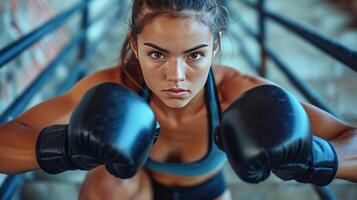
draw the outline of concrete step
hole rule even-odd
[[[59,174],[55,175],[51,175],[47,174],[40,170],[38,170],[32,173],[33,179],[26,180],[20,187],[18,191],[13,200],[45,200],[49,199],[54,200],[64,200],[62,199],[71,200],[79,199],[78,198],[80,187],[86,175],[86,171],[82,171],[78,170],[74,171],[69,171]]]
[[[251,184],[243,182],[233,171],[227,162],[224,167],[224,175],[229,188],[230,188],[234,199],[267,200],[298,200],[302,199],[317,200],[319,199],[317,194],[313,187],[309,184],[301,184],[294,181],[282,181],[272,174],[266,181],[256,184]],[[13,200],[46,200],[50,198],[54,200],[60,200],[64,199],[68,200],[72,200],[78,199],[79,191],[81,184],[84,179],[86,173],[81,171],[66,172],[58,175],[48,175],[40,171],[37,171],[34,180],[29,180],[24,183]],[[357,185],[344,180],[335,180],[331,185],[331,186],[339,198],[345,200],[355,200],[357,196]]]
[[[64,181],[42,180],[35,180],[31,181],[26,181],[23,185],[21,190],[19,193],[19,200],[49,200],[47,199],[56,200],[74,200],[78,199],[79,195],[80,184],[69,182]],[[12,200],[18,200],[16,198]]]
[[[269,178],[263,182],[256,184],[252,184],[244,182],[235,174],[227,162],[224,167],[224,174],[228,185],[232,192],[233,198],[234,199],[265,200],[299,200],[303,199],[314,200],[320,200],[313,186],[309,184],[304,184],[298,183],[294,181],[283,181],[271,174]],[[355,200],[357,197],[357,184],[342,180],[334,180],[330,185],[333,190],[336,194],[339,199],[344,200]]]

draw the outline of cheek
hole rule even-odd
[[[159,70],[155,70],[151,69],[146,66],[144,66],[142,67],[142,71],[143,77],[145,82],[151,90],[155,91],[155,90],[160,88],[157,87],[161,87],[162,82],[162,75],[160,71]]]
[[[146,82],[151,79],[158,77],[159,77],[159,73],[157,65],[156,65],[145,57],[146,56],[143,56],[139,58],[139,61],[142,73]]]
[[[141,56],[139,60],[140,64],[141,67],[142,65],[142,70],[147,69],[145,70],[150,71],[160,68],[163,64],[164,63],[156,62],[152,61],[151,59],[144,55],[145,56]]]
[[[189,76],[187,77],[189,82],[191,82],[197,90],[200,90],[203,85],[205,84],[210,67],[211,66],[206,66],[208,67],[203,68],[192,73],[189,73]]]
[[[144,67],[142,67],[142,74],[144,79],[146,83],[150,82],[150,79],[151,81],[153,77],[156,77],[152,75],[154,74],[152,70],[148,70],[148,67],[147,69],[144,65]],[[149,78],[150,77],[152,78]]]

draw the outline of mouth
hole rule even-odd
[[[165,91],[178,93],[188,91],[187,89],[181,88],[170,88],[165,90],[163,91]]]
[[[189,94],[189,90],[182,88],[168,88],[170,89],[163,90],[163,92],[165,95],[167,97],[171,99],[184,99]]]

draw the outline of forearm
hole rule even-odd
[[[336,151],[339,163],[339,166],[337,171],[336,178],[338,178],[345,179],[350,181],[357,182],[357,129],[351,129],[349,130],[344,132],[340,135],[331,141],[331,142],[334,147]]]
[[[39,130],[33,128],[13,121],[3,125],[0,128],[0,173],[6,173],[8,174],[19,173],[36,169],[39,167],[36,161],[35,150],[35,146],[37,137]]]

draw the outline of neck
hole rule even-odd
[[[169,107],[161,101],[158,97],[154,95],[152,101],[153,105],[151,106],[156,107],[160,110],[158,110],[166,120],[172,120],[177,123],[178,123],[182,122],[185,118],[190,117],[190,118],[194,115],[198,113],[199,113],[199,111],[205,107],[204,88],[204,86],[197,95],[185,106],[181,108],[173,108]]]

